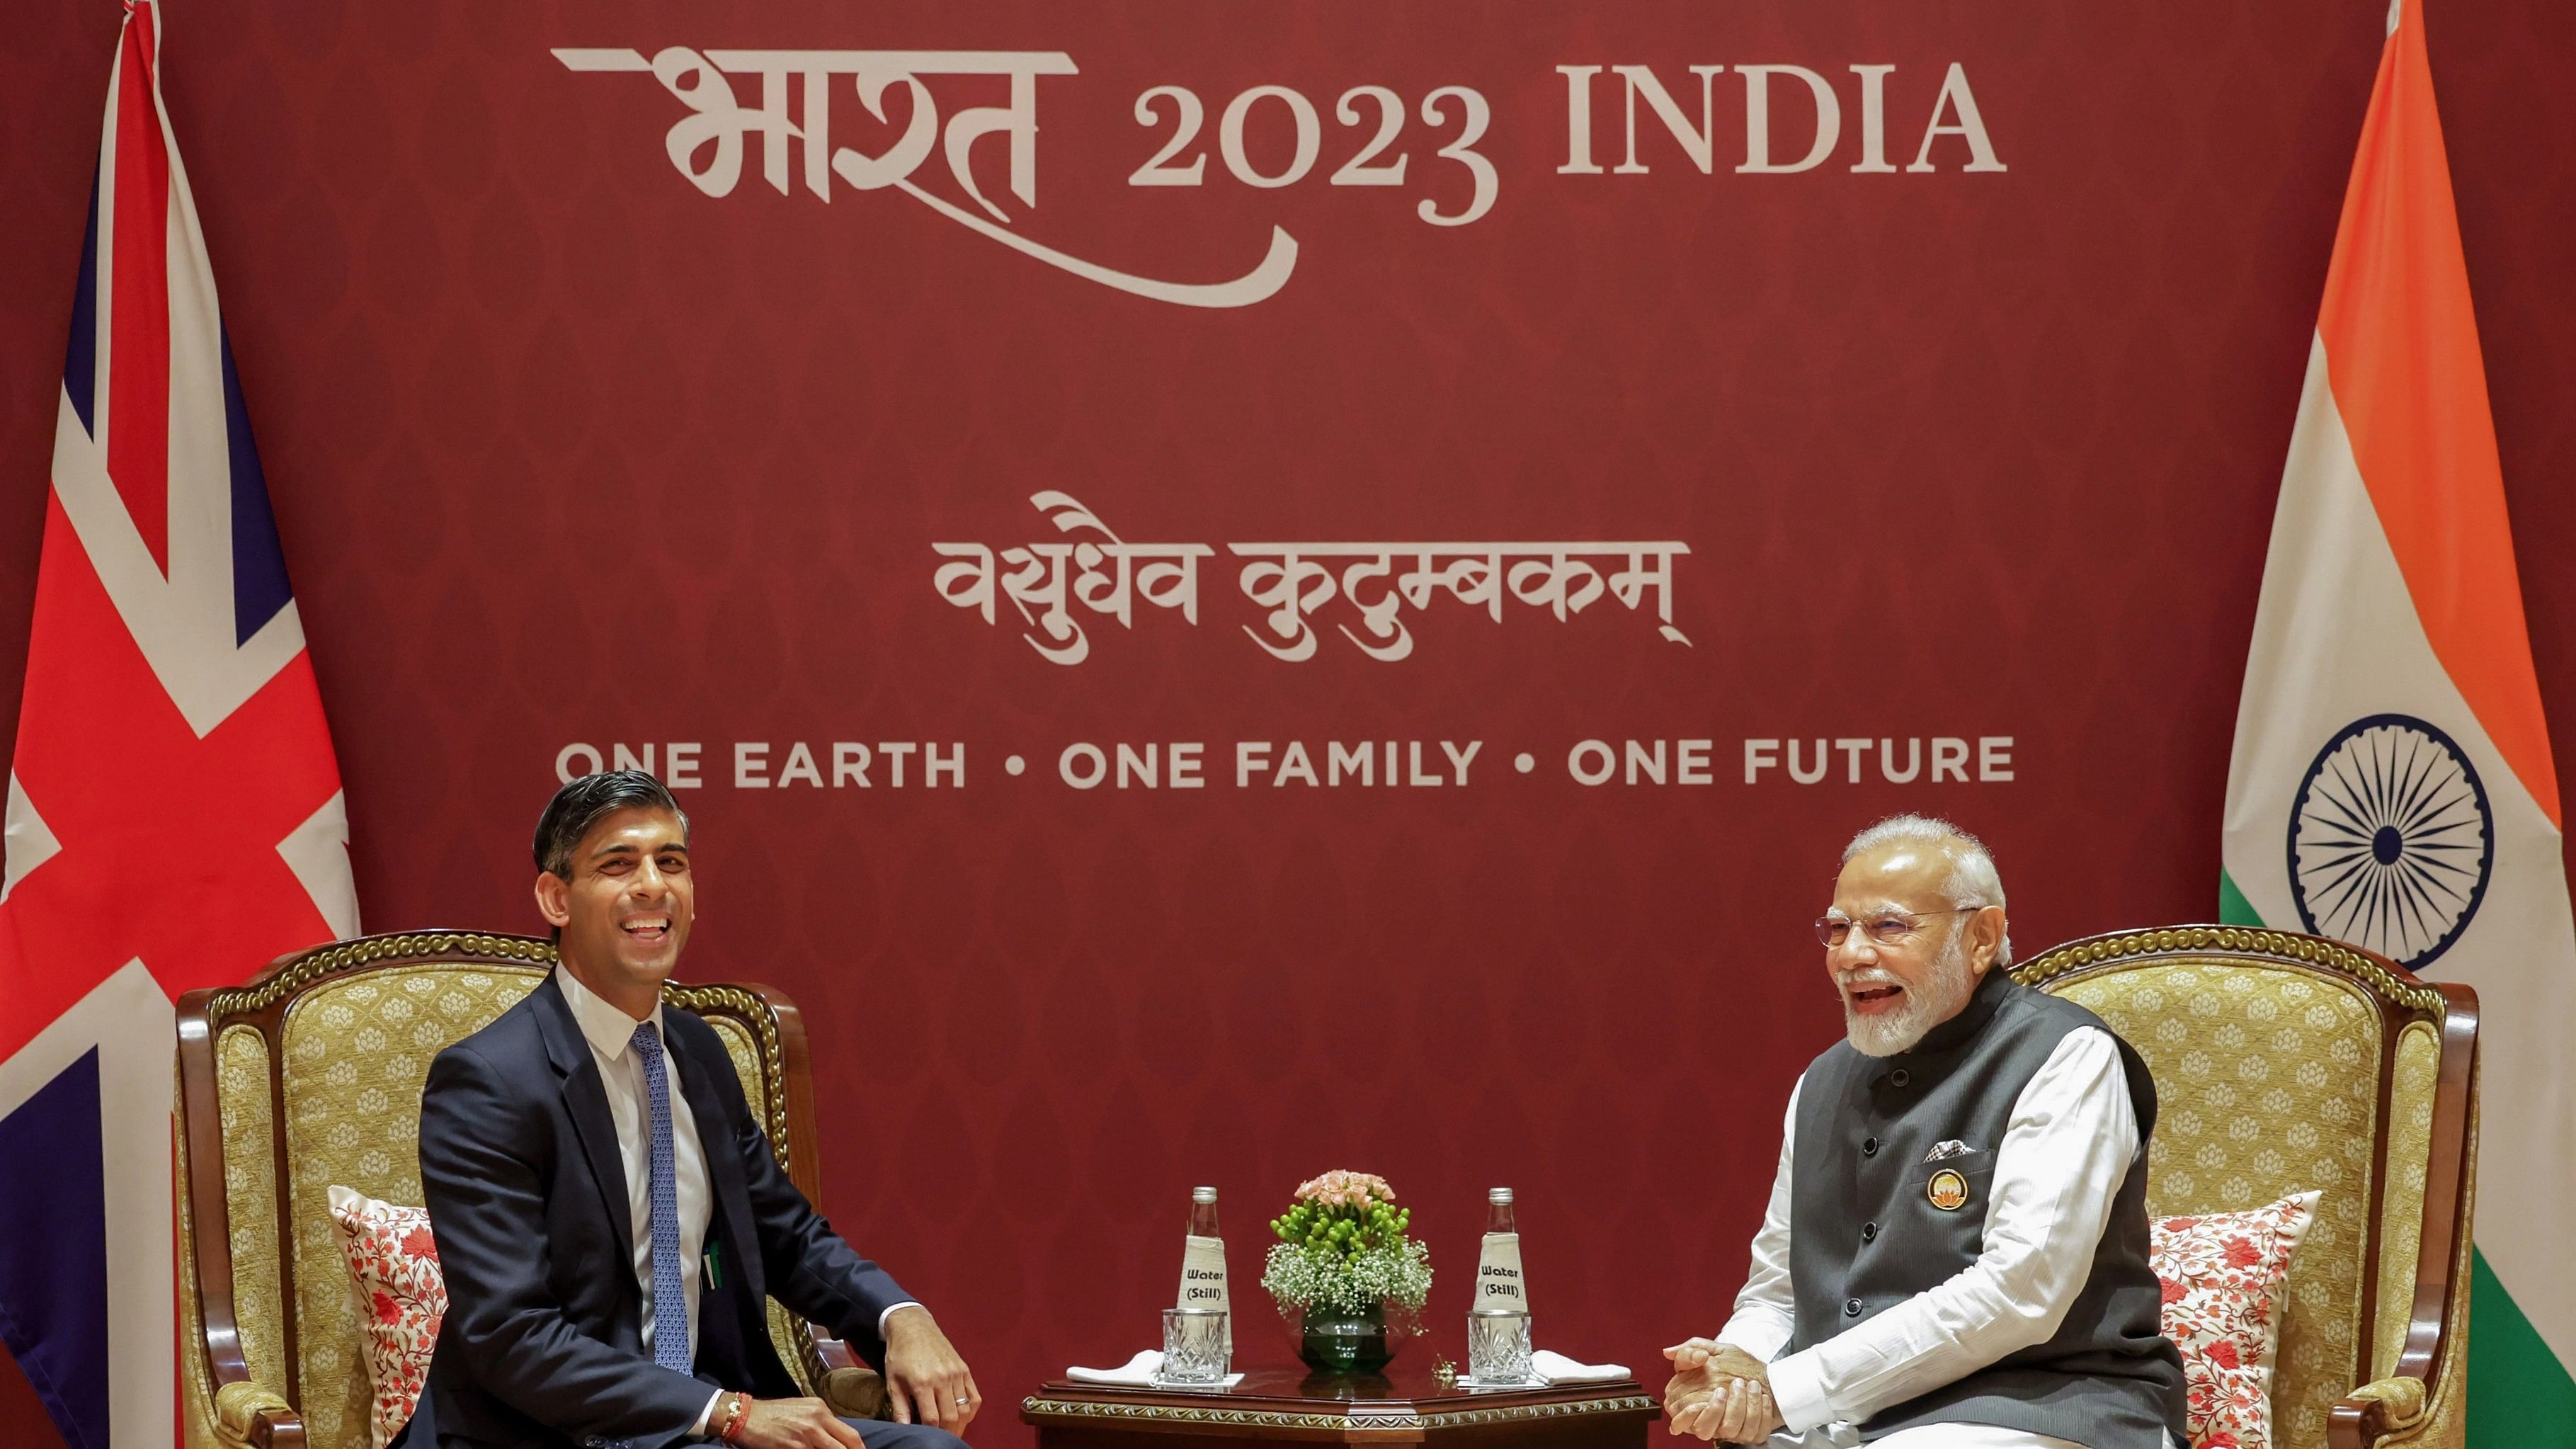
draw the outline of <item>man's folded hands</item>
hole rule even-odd
[[[1757,1443],[1784,1425],[1769,1389],[1766,1364],[1733,1345],[1698,1337],[1663,1350],[1675,1369],[1666,1386],[1664,1406],[1670,1433],[1735,1444]]]

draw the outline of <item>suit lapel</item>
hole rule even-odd
[[[666,1038],[684,1062],[681,1093],[693,1119],[729,1249],[725,1271],[740,1275],[745,1284],[756,1287],[761,1283],[756,1257],[758,1239],[751,1229],[747,1187],[732,1128],[713,1086],[713,1073],[734,1071],[729,1055],[720,1050],[710,1053],[696,1051],[689,1043],[694,1034],[667,1028],[676,1011],[665,1008]]]
[[[606,1209],[623,1264],[634,1240],[624,1161],[596,1061],[551,973],[533,993],[551,1065],[562,1077],[565,1103]]]

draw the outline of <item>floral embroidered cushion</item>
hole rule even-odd
[[[2187,1425],[2194,1449],[2273,1449],[2271,1394],[2281,1321],[2288,1305],[2283,1287],[2293,1252],[2313,1216],[2319,1193],[2312,1189],[2253,1210],[2164,1219],[2151,1224],[2151,1263],[2162,1285],[2162,1329],[2181,1352],[2188,1396]]]
[[[364,1326],[365,1358],[372,1386],[371,1439],[375,1449],[384,1449],[410,1418],[424,1385],[440,1323],[449,1302],[426,1208],[383,1203],[341,1185],[328,1188],[330,1211],[337,1224]]]

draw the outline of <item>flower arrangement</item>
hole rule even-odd
[[[1382,1176],[1335,1170],[1299,1185],[1291,1210],[1270,1224],[1281,1240],[1270,1248],[1261,1282],[1284,1314],[1357,1316],[1392,1307],[1417,1315],[1425,1302],[1433,1279],[1426,1245],[1405,1235],[1410,1211],[1395,1206],[1395,1192]]]

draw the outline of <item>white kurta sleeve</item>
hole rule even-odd
[[[1766,1362],[1778,1356],[1794,1333],[1794,1300],[1789,1263],[1791,1183],[1797,1100],[1803,1077],[1793,1088],[1784,1116],[1781,1151],[1764,1221],[1753,1242],[1750,1275],[1735,1301],[1734,1312],[1717,1337]]]
[[[1856,1422],[2053,1336],[2085,1284],[2116,1194],[2137,1151],[2139,1134],[2118,1047],[2105,1031],[2088,1027],[2069,1032],[2017,1099],[1995,1159],[1980,1257],[1950,1279],[1826,1341],[1772,1362],[1768,1375],[1787,1429],[1801,1431],[1836,1420]],[[1783,1283],[1786,1279],[1786,1227],[1781,1233]]]

